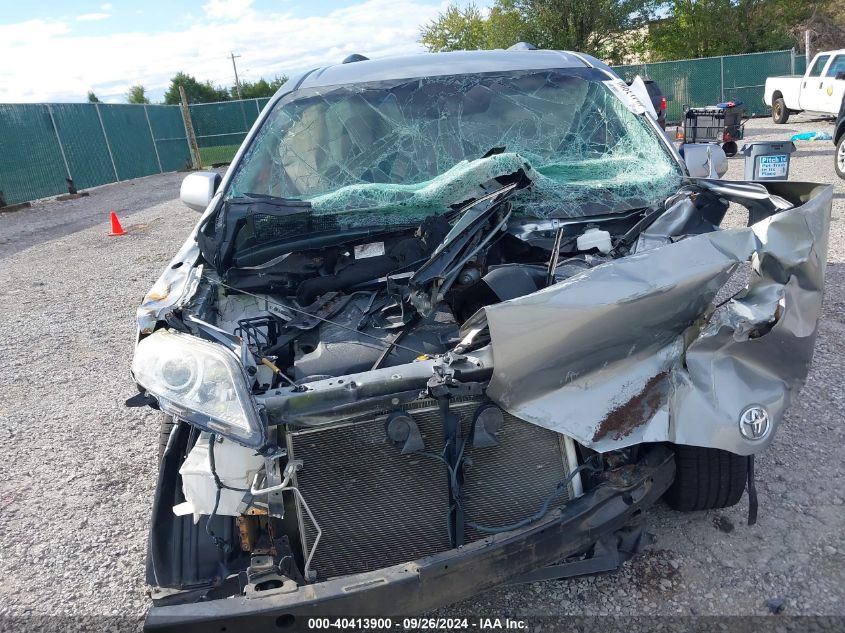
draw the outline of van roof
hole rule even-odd
[[[289,90],[282,89],[283,93],[304,88],[443,75],[563,68],[577,68],[594,67],[613,73],[604,63],[589,55],[565,51],[543,50],[485,50],[481,51],[459,51],[435,53],[423,53],[409,56],[391,57],[338,64],[314,69],[301,75],[296,83],[291,82]]]

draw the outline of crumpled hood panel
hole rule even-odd
[[[774,430],[808,374],[821,306],[832,195],[832,187],[802,183],[780,183],[769,188],[800,205],[775,214],[746,227],[696,235],[605,263],[536,293],[485,308],[492,341],[495,368],[487,394],[515,416],[572,437],[595,450],[604,451],[639,443],[664,441],[725,449],[740,454],[757,453],[770,443],[774,431],[761,440],[749,441],[739,433],[739,415],[751,404],[767,408]],[[739,264],[751,260],[749,287],[714,314],[711,302]]]

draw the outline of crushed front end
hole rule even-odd
[[[583,555],[601,538],[619,532],[634,514],[654,503],[673,482],[672,444],[691,444],[753,455],[768,444],[808,371],[821,301],[831,189],[799,183],[757,184],[691,180],[619,257],[581,255],[559,261],[546,286],[535,265],[512,263],[483,271],[460,291],[472,294],[473,308],[462,313],[446,301],[408,328],[387,329],[388,317],[402,321],[401,307],[371,290],[314,301],[310,315],[286,312],[288,327],[281,327],[285,302],[230,286],[207,270],[164,327],[141,339],[135,377],[144,385],[144,352],[155,342],[155,357],[176,386],[203,376],[187,393],[208,391],[214,408],[205,409],[150,383],[159,407],[184,421],[175,426],[162,461],[149,549],[148,577],[156,602],[147,622],[150,629],[188,623],[335,614],[415,613],[459,599],[569,557]],[[768,424],[760,438],[742,432],[742,413],[753,405],[765,410]],[[748,206],[750,227],[718,228],[730,200]],[[295,333],[292,357],[282,377],[279,342]],[[728,280],[746,262],[748,280],[731,289]],[[220,395],[245,405],[243,413],[220,404]],[[513,224],[505,231],[524,236],[525,224]],[[367,368],[342,374],[337,367]],[[376,345],[379,329],[387,344]]]
[[[304,96],[277,124],[266,123],[273,150],[263,162],[260,137],[185,245],[138,310],[139,338],[132,370],[141,391],[132,404],[151,404],[169,415],[150,534],[146,576],[155,602],[146,622],[149,629],[299,626],[312,615],[404,615],[423,612],[509,581],[566,575],[561,566],[623,548],[625,528],[675,484],[675,446],[696,446],[748,457],[767,447],[808,373],[821,306],[832,187],[802,183],[747,183],[683,178],[680,164],[645,115],[626,106],[618,83],[579,71],[559,76],[549,72],[471,79],[497,88],[576,95],[594,110],[563,107],[549,120],[568,127],[550,136],[537,123],[535,143],[574,134],[584,142],[541,163],[539,153],[488,145],[477,159],[421,167],[364,153],[378,141],[357,136],[385,124],[382,116],[363,127],[357,114],[342,144],[331,117],[354,111],[347,93],[339,111],[331,90]],[[479,95],[478,87],[448,77],[424,95]],[[513,123],[494,115],[475,121],[467,105],[460,134]],[[416,184],[372,184],[374,165],[389,165]],[[366,89],[414,104],[420,95],[401,83]],[[523,109],[538,121],[555,100],[524,99]],[[321,178],[344,179],[360,161],[357,181],[322,192]],[[441,127],[412,135],[421,147],[447,138]],[[748,217],[741,229],[721,226],[732,204]],[[308,201],[272,187],[313,187]],[[335,135],[318,147],[315,120]]]

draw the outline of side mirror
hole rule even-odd
[[[720,146],[710,143],[703,143],[699,144],[683,144],[679,152],[684,159],[690,176],[698,178],[720,178],[728,171],[728,164],[725,152]]]
[[[841,72],[840,72],[835,75],[835,80],[845,80],[845,71]]]
[[[215,172],[206,172],[203,171],[190,174],[184,178],[180,190],[180,198],[183,203],[190,208],[203,213],[208,206],[216,192],[222,180],[221,175]]]

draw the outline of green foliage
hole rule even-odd
[[[146,95],[146,91],[143,85],[137,84],[130,88],[126,95],[128,104],[149,104],[150,102]]]
[[[171,83],[164,95],[164,103],[170,105],[182,103],[179,90],[179,85],[184,88],[189,103],[206,103],[230,100],[231,96],[225,88],[214,86],[210,81],[200,82],[191,75],[180,71],[171,79]]]
[[[496,0],[487,17],[472,3],[463,9],[453,3],[435,20],[422,28],[420,41],[431,51],[506,48],[520,41],[530,42],[540,48],[572,50],[589,53],[613,62],[621,61],[624,55],[640,44],[642,38],[621,36],[647,24],[657,9],[657,0]]]
[[[179,85],[183,86],[189,103],[204,103],[234,100],[238,98],[237,88],[233,86],[229,89],[213,85],[210,81],[201,82],[191,75],[180,71],[171,80],[171,84],[164,96],[164,104],[181,104]],[[271,97],[288,78],[284,75],[276,77],[268,82],[264,77],[254,82],[245,81],[241,82],[240,89],[242,98],[247,99],[252,98]]]
[[[422,27],[419,40],[429,51],[440,51],[506,48],[520,41],[530,42],[540,48],[570,50],[589,53],[611,63],[622,63],[629,55],[649,56],[656,60],[693,58],[790,48],[802,45],[804,28],[811,27],[820,43],[824,41],[831,48],[845,40],[845,4],[840,0],[496,0],[488,13],[473,5],[450,4],[437,19]]]
[[[470,4],[462,9],[456,5],[451,5],[437,19],[421,29],[421,35],[420,42],[431,51],[460,50],[475,50],[483,48],[488,48],[486,20],[476,5]]]
[[[87,102],[92,103],[99,103],[100,101],[94,92],[89,90],[87,94]]]
[[[505,49],[518,42],[530,42],[530,29],[523,16],[516,8],[514,0],[499,0],[490,10],[484,25],[486,42],[484,48],[498,48]]]
[[[680,59],[755,52],[788,48],[798,45],[796,27],[809,19],[818,12],[833,4],[832,0],[763,0],[671,0],[668,4],[668,17],[653,26],[649,39],[655,59]]]
[[[240,88],[241,95],[243,99],[272,97],[282,84],[286,82],[288,77],[284,75],[280,76],[276,76],[273,80],[269,82],[262,78],[255,82],[242,81]],[[237,89],[233,86],[230,91],[231,97],[237,99]]]

